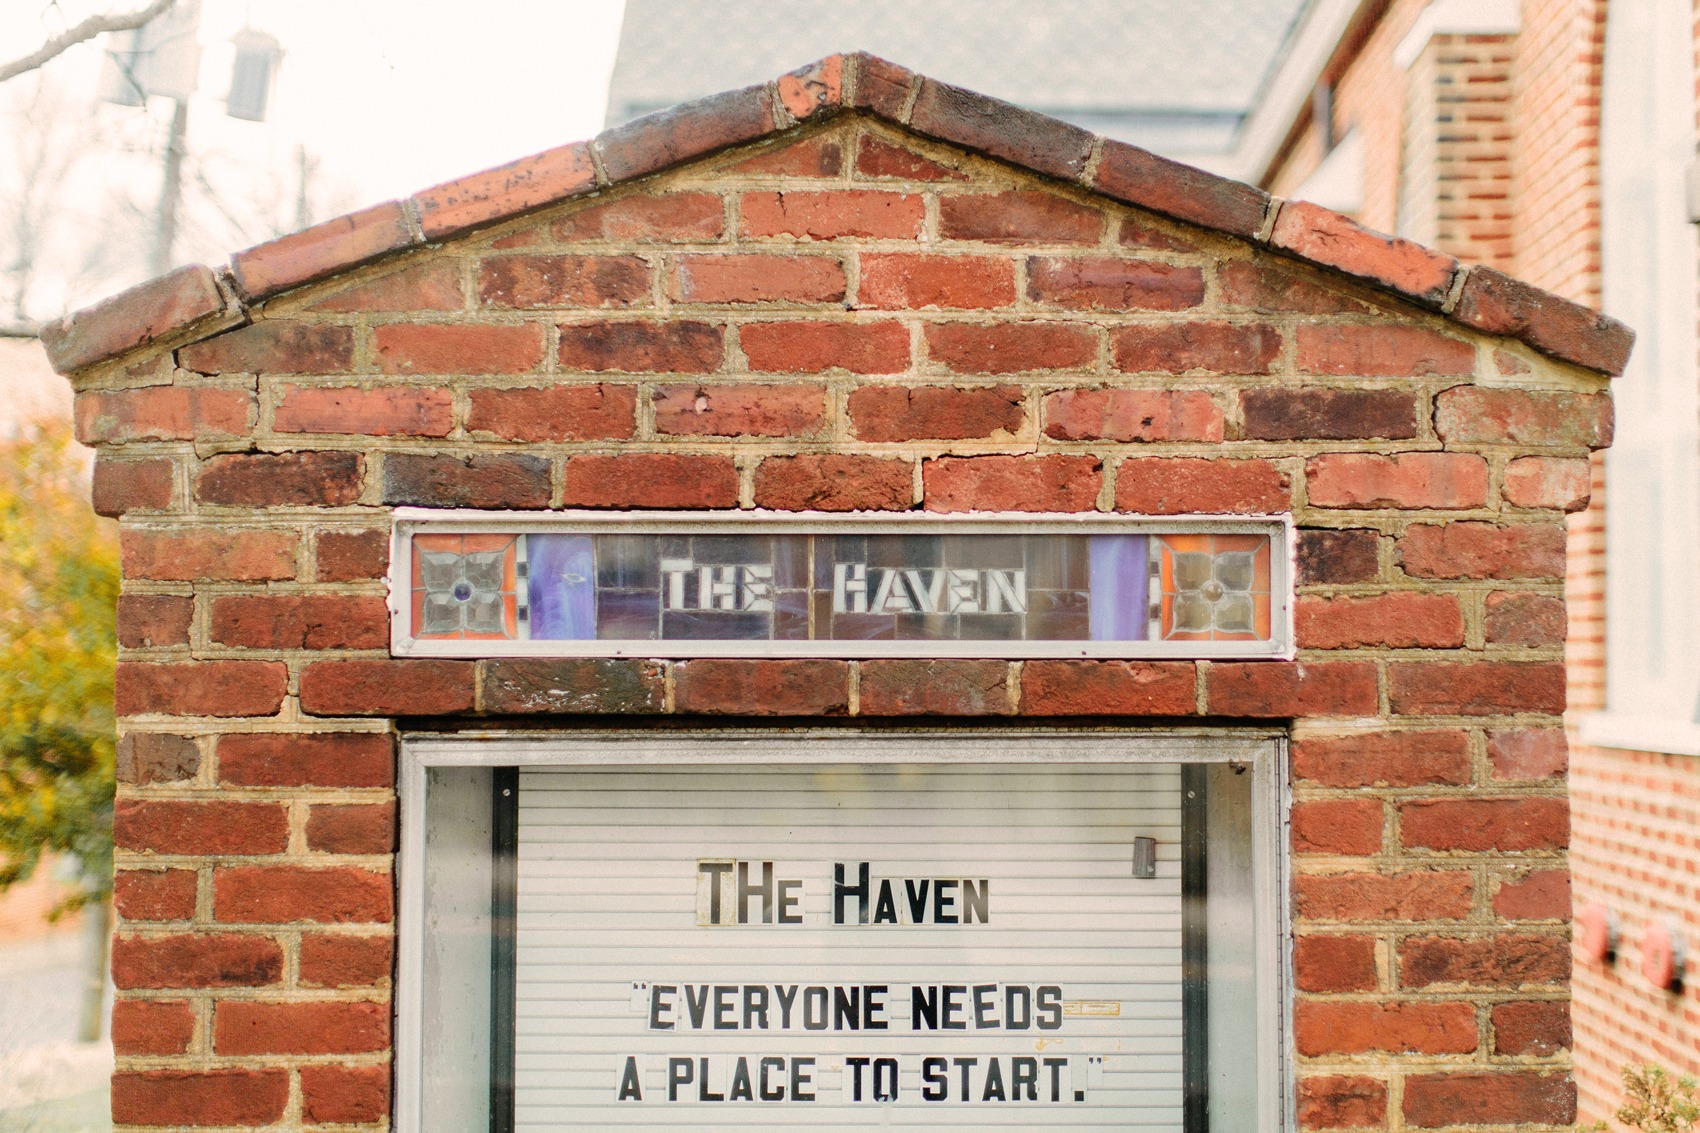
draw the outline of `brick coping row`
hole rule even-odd
[[[1610,376],[1623,372],[1634,333],[1616,320],[1494,270],[1366,229],[1349,218],[1308,202],[1282,200],[1251,186],[1170,160],[1035,112],[917,74],[868,53],[830,55],[770,82],[689,102],[605,131],[588,142],[572,143],[313,226],[235,254],[226,268],[187,265],[78,311],[42,329],[41,337],[55,370],[68,375],[165,339],[180,346],[247,323],[249,311],[273,296],[354,267],[647,176],[723,150],[848,111],[863,113],[909,130],[1167,217],[1245,240],[1366,284],[1476,330],[1516,339],[1550,357]]]

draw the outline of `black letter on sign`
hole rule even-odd
[[[668,1101],[678,1101],[678,1087],[692,1082],[694,1077],[694,1064],[691,1058],[671,1057],[668,1061],[668,1078],[669,1082]]]
[[[634,1056],[628,1056],[623,1071],[617,1100],[621,1101],[632,1100],[642,1101],[641,1088],[636,1063]]]
[[[870,891],[870,867],[868,862],[861,862],[858,868],[858,884],[854,886],[846,885],[845,863],[834,863],[834,924],[844,924],[844,901],[847,896],[857,897],[859,906],[858,923],[864,924],[868,923],[868,910]]]

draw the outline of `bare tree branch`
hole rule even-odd
[[[47,41],[34,51],[22,57],[0,65],[0,83],[39,67],[76,45],[105,33],[131,30],[141,27],[162,14],[173,5],[174,0],[152,0],[143,8],[129,13],[93,15]]]

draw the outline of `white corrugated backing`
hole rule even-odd
[[[526,769],[520,779],[517,951],[516,1117],[518,1129],[738,1125],[799,1129],[823,1125],[1179,1128],[1181,1111],[1180,771],[1177,765],[932,767],[680,768],[645,771]],[[674,1031],[649,1029],[649,996],[656,985],[888,985],[888,1031],[780,1030],[776,1005],[767,1030],[692,1030],[682,991],[673,996]],[[990,922],[967,925],[832,925],[833,866],[843,862],[850,881],[865,860],[874,879],[890,878],[908,919],[900,879],[988,879]],[[931,984],[1060,986],[1065,1008],[1061,1029],[910,1030],[910,987]],[[699,925],[697,862],[716,858],[773,863],[777,879],[802,879],[802,925]],[[738,1056],[755,1072],[759,1057],[814,1057],[814,1101],[701,1101],[695,1080],[668,1102],[668,1058],[710,1059],[708,1092],[729,1095]],[[1051,1102],[1053,1068],[1043,1067],[1034,1100],[985,1101],[987,1061],[997,1056],[1007,1095],[1015,1058],[1066,1058],[1059,1101]],[[898,1058],[898,1097],[875,1103],[867,1076],[861,1102],[852,1101],[845,1058]],[[921,1059],[928,1056],[980,1059],[968,1068],[970,1101],[962,1102],[962,1066],[948,1064],[948,1101],[922,1100]],[[1132,841],[1139,834],[1158,839],[1157,878],[1132,877]],[[627,1057],[636,1057],[643,1101],[617,1100]]]

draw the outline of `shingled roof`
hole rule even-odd
[[[332,220],[235,254],[227,268],[188,265],[79,311],[43,329],[42,338],[54,367],[65,375],[159,342],[182,345],[245,323],[250,308],[283,292],[357,266],[599,191],[846,111],[862,112],[908,130],[1171,218],[1237,238],[1377,288],[1469,328],[1522,341],[1550,357],[1608,375],[1622,372],[1634,333],[1614,319],[1489,269],[1363,227],[1346,217],[1306,202],[1281,200],[1257,189],[1097,135],[1045,115],[931,79],[867,53],[829,56],[765,83],[690,102],[605,131],[590,141],[570,144]]]

